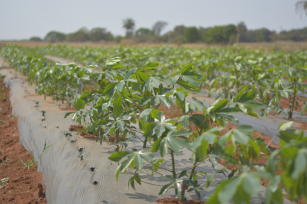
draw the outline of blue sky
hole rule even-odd
[[[201,26],[205,27],[215,25],[221,25],[231,23],[245,22],[249,28],[255,28],[266,27],[278,31],[286,29],[299,28],[307,26],[307,17],[296,12],[295,7],[296,0],[207,0],[0,0],[0,39],[3,40],[28,38],[35,35],[42,37],[50,30],[55,30],[65,32],[72,32],[84,26],[90,29],[94,27],[104,27],[116,34],[123,34],[122,24],[122,20],[127,17],[132,17],[136,22],[136,27],[151,27],[153,23],[159,20],[163,20],[169,23],[166,29],[171,29],[178,24]]]

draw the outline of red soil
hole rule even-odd
[[[176,106],[171,106],[173,107],[168,108],[164,106],[160,106],[157,108],[165,113],[166,118],[178,117],[182,115],[182,112],[180,108]],[[253,138],[257,139],[261,139],[265,145],[266,145],[273,148],[280,148],[280,146],[276,144],[274,144],[271,137],[269,136],[267,136],[260,132],[255,130],[255,131],[252,132],[254,133]],[[267,155],[263,154],[253,162],[256,164],[263,165],[265,165],[267,160]],[[228,123],[221,132],[221,134],[224,134],[232,129],[236,128],[237,126],[231,123]],[[238,167],[231,164],[229,164],[225,161],[223,160],[219,160],[219,164],[220,163],[227,168],[231,170],[234,170],[238,168]],[[194,125],[190,123],[190,127],[193,131],[195,129]],[[213,124],[214,127],[217,124]]]
[[[291,120],[293,123],[293,127],[299,129],[303,130],[307,130],[307,122],[300,121],[296,120]],[[284,119],[283,117],[273,112],[271,112],[270,115],[276,118]]]
[[[158,199],[156,202],[160,204],[201,204],[202,202],[198,200],[192,199],[187,201],[183,201],[176,198],[161,198],[163,199]]]
[[[295,121],[294,120],[294,125],[293,123],[294,128],[305,130],[307,130],[307,122]]]
[[[0,85],[0,204],[45,204],[46,201],[42,183],[42,175],[38,172],[35,163],[30,164],[33,159],[30,153],[27,152],[19,142],[19,134],[17,128],[17,121],[11,114],[11,109],[9,101],[9,91],[6,89],[1,80]],[[29,164],[27,168],[24,163]]]
[[[167,118],[178,117],[182,115],[182,112],[180,108],[176,106],[173,106],[169,108],[166,107],[161,105],[161,106],[158,107],[159,110],[163,111],[166,117]],[[258,131],[254,131],[254,138],[258,138],[263,140],[265,144],[271,147],[275,148],[279,148],[279,146],[274,144],[273,145],[272,138],[269,136],[267,136]],[[223,134],[227,132],[232,129],[236,128],[235,124],[229,123],[222,131],[221,133]]]
[[[181,108],[175,105],[171,106],[173,107],[168,108],[165,106],[161,105],[157,108],[161,111],[162,111],[167,119],[170,118],[179,117],[183,115]]]
[[[87,133],[82,125],[71,125],[69,129],[70,131],[74,131],[80,133],[80,137],[81,136],[88,139],[98,139],[98,136],[97,136],[93,134]]]
[[[296,105],[295,106],[294,110],[298,112],[300,112],[302,109],[302,105],[303,107],[304,103],[307,99],[304,97],[297,97],[298,104]],[[285,98],[281,98],[280,103],[280,107],[285,108],[289,108],[289,99]]]
[[[79,132],[80,130],[80,133],[83,129],[83,126],[81,125],[72,125],[69,127],[69,131],[75,131]]]
[[[60,108],[60,110],[65,111],[76,111],[76,109],[72,107],[66,107],[64,108]]]

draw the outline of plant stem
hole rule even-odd
[[[175,165],[174,153],[172,149],[170,152],[172,165],[172,170],[174,182],[175,195],[178,196],[178,189],[176,180],[177,178],[176,170]]]
[[[193,165],[189,178],[188,183],[190,183],[195,173],[195,171],[197,167],[197,162],[198,161],[194,160]],[[185,197],[185,192],[187,188],[187,186],[182,186],[181,196],[181,200],[186,200]]]
[[[191,181],[195,173],[195,171],[197,167],[197,161],[195,160],[193,164],[193,165],[189,179],[189,181]]]
[[[146,148],[147,146],[147,144],[148,136],[146,136],[144,141],[143,144],[143,148]]]
[[[296,101],[297,90],[296,86],[296,82],[294,79],[293,84],[293,95],[291,99],[290,97],[290,106],[289,104],[290,108],[289,106],[290,109],[288,113],[288,119],[291,120],[293,115],[294,110]]]

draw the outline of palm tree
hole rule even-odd
[[[135,21],[131,18],[127,18],[123,20],[123,28],[126,29],[126,37],[128,38],[132,37],[135,26]]]
[[[152,30],[155,35],[160,36],[160,35],[162,31],[167,25],[168,23],[164,21],[158,21],[152,26]]]

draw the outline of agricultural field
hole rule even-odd
[[[100,47],[53,45],[34,47],[15,45],[6,45],[0,48],[0,56],[26,78],[28,83],[35,86],[36,93],[56,101],[67,111],[65,118],[72,118],[76,124],[69,129],[99,143],[113,147],[107,158],[117,167],[113,174],[116,181],[125,175],[129,177],[127,185],[134,190],[144,185],[157,185],[159,189],[155,194],[159,203],[204,203],[208,204],[245,203],[307,203],[307,88],[307,51],[255,50],[239,47],[194,48],[161,46],[155,47],[134,47],[122,46]]]

